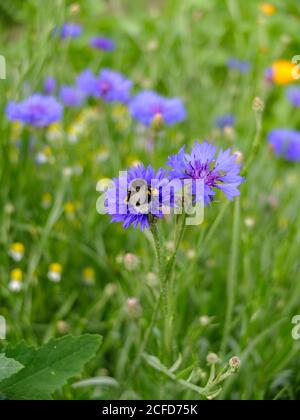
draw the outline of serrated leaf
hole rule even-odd
[[[16,360],[9,358],[6,357],[5,354],[0,354],[0,382],[10,377],[20,371],[24,366]]]
[[[6,348],[6,356],[15,359],[26,367],[23,370],[0,383],[0,393],[3,393],[7,398],[15,400],[47,400],[52,399],[53,393],[65,385],[68,379],[80,374],[85,364],[95,355],[101,344],[102,338],[97,335],[85,335],[77,337],[67,336],[59,339],[53,340],[37,349],[27,346],[22,342],[15,348]]]

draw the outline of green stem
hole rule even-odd
[[[229,337],[232,325],[232,318],[233,314],[235,293],[237,281],[238,267],[239,243],[240,219],[240,200],[238,197],[235,202],[234,213],[233,231],[232,238],[231,256],[229,264],[228,276],[227,281],[227,308],[225,322],[224,333],[222,342],[221,347],[221,351],[223,354],[226,350]]]
[[[173,270],[177,255],[180,245],[184,236],[185,231],[186,227],[186,215],[183,215],[181,219],[181,223],[179,223],[179,217],[177,220],[177,224],[178,234],[176,235],[175,242],[174,250],[167,265],[166,274],[166,282],[168,283]]]
[[[135,376],[136,373],[140,365],[142,358],[144,352],[146,348],[152,332],[158,318],[162,295],[160,294],[154,309],[150,323],[145,333],[141,346],[134,362],[130,371],[129,372],[128,379],[125,383],[129,383],[130,379]]]
[[[161,292],[163,303],[165,317],[167,315],[168,311],[168,284],[166,280],[165,269],[163,262],[161,247],[161,243],[158,230],[157,225],[156,223],[152,223],[151,226],[151,232],[153,237],[156,255],[158,267],[158,273],[160,282]]]
[[[264,106],[263,102],[258,98],[256,98],[254,104],[254,109],[256,120],[256,131],[251,151],[248,159],[242,171],[242,175],[245,175],[248,171],[257,155],[259,151],[261,143],[262,125],[262,121]]]

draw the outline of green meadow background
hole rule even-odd
[[[0,0],[0,54],[6,58],[7,80],[0,80],[0,313],[8,322],[8,342],[13,343],[23,340],[32,345],[40,345],[51,338],[69,334],[95,333],[103,336],[103,344],[95,359],[86,367],[84,378],[101,377],[100,385],[77,389],[67,385],[55,397],[59,399],[199,399],[199,395],[150,366],[145,355],[132,369],[141,351],[159,358],[170,368],[177,359],[182,378],[186,379],[192,373],[192,382],[202,387],[210,374],[206,359],[211,351],[220,357],[217,369],[227,364],[230,357],[237,356],[242,360],[239,371],[223,384],[219,399],[298,399],[300,395],[300,343],[292,338],[292,318],[300,312],[300,220],[299,165],[285,162],[275,157],[267,146],[267,132],[275,128],[300,128],[300,114],[288,102],[285,95],[286,87],[268,85],[263,77],[266,69],[278,58],[290,59],[300,53],[300,9],[296,0],[274,1],[276,13],[268,17],[261,14],[261,1],[223,0],[87,0],[77,2],[78,7],[68,1]],[[185,144],[190,147],[194,141],[208,139],[221,147],[241,151],[247,160],[254,141],[256,129],[253,101],[258,95],[265,103],[261,145],[247,173],[247,182],[241,186],[241,197],[229,205],[220,193],[212,206],[205,209],[205,220],[202,225],[188,228],[180,249],[172,282],[173,327],[171,333],[172,351],[164,356],[161,322],[156,323],[145,350],[142,342],[149,327],[159,291],[154,251],[150,236],[132,228],[126,231],[96,212],[97,180],[113,177],[137,160],[158,167],[165,164],[167,157]],[[46,165],[37,165],[33,156],[22,159],[19,152],[26,135],[7,121],[4,111],[8,100],[20,100],[33,92],[41,91],[46,76],[54,76],[59,83],[72,84],[78,73],[88,67],[96,72],[105,67],[124,73],[134,82],[134,93],[148,87],[168,96],[180,96],[186,105],[188,117],[184,123],[165,129],[156,144],[153,157],[145,152],[144,143],[149,133],[140,129],[120,107],[101,104],[90,119],[86,118],[77,142],[71,142],[70,137],[84,110],[66,109],[59,139],[54,141],[45,133],[39,133],[35,147],[37,152],[48,146],[51,157]],[[53,36],[53,29],[66,21],[74,21],[83,25],[84,33],[79,39],[62,42]],[[113,38],[117,47],[113,53],[101,53],[89,48],[88,41],[96,33]],[[230,112],[237,117],[236,128],[221,134],[214,126],[215,117]],[[231,56],[251,62],[251,71],[245,75],[229,72],[225,63]],[[168,257],[174,236],[174,219],[169,218],[159,224]],[[10,272],[19,267],[24,273],[23,289],[18,295],[9,291]],[[13,242],[22,242],[25,247],[25,258],[17,264],[7,254]],[[47,279],[48,266],[56,261],[63,269],[61,282],[56,286]],[[87,266],[95,270],[95,285],[84,284],[82,272]],[[51,204],[47,209],[42,203],[46,193],[51,195]]]

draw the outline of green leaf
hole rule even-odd
[[[23,342],[19,344],[16,348],[6,348],[6,356],[13,358],[24,365],[24,369],[16,374],[0,383],[0,393],[3,393],[7,398],[15,400],[47,400],[52,399],[53,393],[65,385],[68,379],[80,374],[86,363],[95,355],[99,348],[103,337],[96,335],[84,335],[79,337],[67,336],[59,339],[53,340],[37,349],[28,346]]]
[[[0,354],[0,382],[10,377],[15,374],[23,368],[24,366],[17,361],[6,357],[5,354]]]

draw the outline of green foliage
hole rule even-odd
[[[300,399],[299,341],[293,340],[291,319],[300,312],[299,251],[300,166],[276,158],[267,145],[267,133],[274,128],[300,128],[299,110],[293,108],[286,99],[286,87],[267,84],[264,79],[265,71],[277,58],[290,59],[299,53],[299,3],[294,0],[269,0],[278,8],[274,16],[263,16],[260,10],[262,0],[75,0],[0,0],[1,29],[0,34],[1,54],[6,58],[7,80],[0,80],[0,249],[0,312],[7,320],[9,343],[18,343],[25,338],[27,345],[10,346],[0,357],[1,393],[9,398],[117,399],[122,398],[169,399],[203,398],[198,391],[206,386],[211,374],[206,359],[208,353],[215,352],[221,360],[216,367],[217,376],[231,356],[238,355],[242,361],[241,370],[223,383],[219,399]],[[214,204],[206,208],[204,225],[187,229],[177,259],[173,259],[175,227],[171,218],[158,225],[166,258],[175,263],[175,274],[172,278],[170,304],[172,315],[168,353],[164,352],[163,321],[159,315],[144,346],[160,292],[151,238],[133,229],[126,231],[95,212],[98,179],[113,177],[137,160],[159,167],[185,144],[189,147],[195,139],[210,139],[219,147],[241,151],[247,161],[255,139],[255,116],[252,110],[253,99],[257,96],[264,100],[261,144],[248,171],[239,202],[226,204],[218,194]],[[138,128],[119,107],[91,102],[83,109],[67,109],[57,138],[50,137],[48,132],[28,132],[8,123],[4,111],[8,101],[22,99],[32,92],[41,91],[45,77],[54,76],[59,84],[74,84],[77,74],[89,66],[96,73],[104,66],[122,72],[134,81],[134,92],[149,87],[166,95],[183,97],[189,116],[186,123],[164,130],[158,138],[153,156],[144,150],[150,132]],[[73,387],[67,380],[82,373],[84,364],[94,356],[100,340],[89,336],[59,339],[37,349],[33,347],[69,333],[75,334],[99,334],[106,337],[97,357],[90,363],[83,382],[79,377]],[[74,21],[83,25],[84,33],[79,39],[61,42],[52,30],[65,21]],[[88,48],[89,37],[97,34],[112,37],[117,47],[115,52],[107,54]],[[215,117],[227,113],[235,114],[237,123],[233,131],[221,132],[214,127]],[[251,71],[243,75],[227,71],[226,62],[231,56],[251,62]],[[23,288],[18,294],[9,290],[10,274],[15,267],[23,271]],[[61,283],[53,284],[47,279],[48,267],[53,262],[61,263],[63,269]],[[9,248],[13,242],[22,242],[26,248],[24,258],[18,262],[9,257]],[[52,155],[45,165],[36,165],[36,154],[49,147]],[[94,284],[85,284],[82,273],[87,266],[94,270]],[[128,252],[137,258],[137,266],[130,266],[125,256]],[[87,110],[97,114],[83,124],[82,112]],[[32,139],[26,160],[24,143],[29,134]],[[140,305],[133,308],[127,302],[134,296]],[[78,3],[81,11],[70,10],[71,3]],[[45,194],[51,195],[50,205],[43,202]]]
[[[5,354],[0,354],[0,382],[10,377],[15,374],[22,369],[23,369],[24,366],[17,361],[13,359],[5,357]]]
[[[51,341],[37,349],[28,346],[23,343],[18,344],[16,348],[8,347],[5,353],[7,357],[13,358],[17,361],[15,367],[15,372],[13,372],[14,365],[11,365],[10,370],[0,383],[0,392],[8,398],[15,400],[45,400],[52,399],[54,392],[61,389],[67,382],[67,380],[80,374],[87,362],[91,360],[99,349],[101,342],[101,337],[94,335],[86,335],[76,337],[68,336]],[[17,372],[23,364],[24,368]]]

